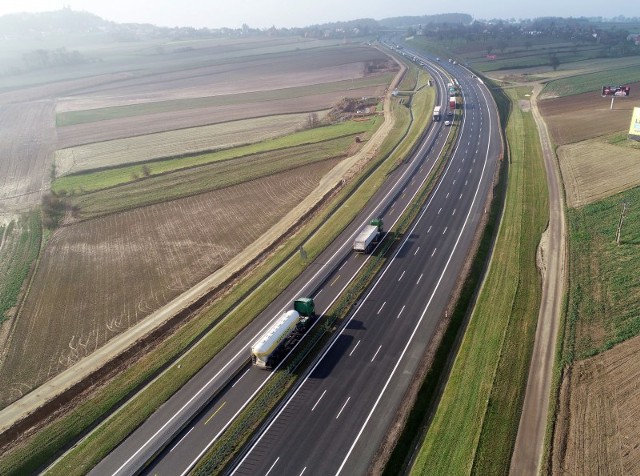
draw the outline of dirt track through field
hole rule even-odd
[[[537,85],[531,99],[531,108],[539,131],[547,176],[549,192],[550,221],[540,248],[543,286],[542,299],[523,407],[510,468],[510,475],[538,475],[541,467],[549,403],[549,399],[558,329],[562,313],[562,305],[566,279],[566,225],[564,213],[564,202],[560,176],[552,143],[545,123],[538,108],[537,97],[541,88]]]

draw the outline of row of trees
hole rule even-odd
[[[55,50],[40,49],[23,54],[22,58],[27,70],[41,69],[51,67],[72,65],[84,63],[86,60],[78,50],[69,51],[65,48],[59,48]]]

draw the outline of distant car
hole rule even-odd
[[[453,116],[454,112],[453,114],[453,111],[448,111],[448,116]]]
[[[457,63],[458,62],[454,60],[452,63],[452,64],[456,65]]]
[[[445,127],[446,126],[450,126],[451,125],[451,121],[447,120],[444,122]]]
[[[438,58],[437,56],[436,61],[438,61],[439,63],[440,59],[439,56]]]

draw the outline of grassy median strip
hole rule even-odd
[[[313,259],[356,215],[358,211],[383,181],[385,176],[397,165],[396,154],[389,156],[403,137],[409,140],[420,135],[411,127],[411,117],[407,108],[396,103],[394,107],[396,119],[395,126],[381,147],[377,157],[359,179],[347,185],[338,196],[270,258],[256,268],[252,274],[237,284],[232,292],[221,299],[208,311],[191,320],[166,340],[137,361],[107,385],[96,390],[91,399],[80,404],[68,414],[53,422],[37,434],[24,440],[0,458],[0,474],[22,474],[35,472],[97,422],[104,419],[133,393],[140,392],[116,413],[106,420],[49,470],[50,474],[84,474],[105,456],[188,380],[281,292],[283,288],[297,276],[308,263],[302,262],[296,250],[303,243],[309,259]],[[180,369],[173,363],[190,346],[187,358],[182,359]],[[141,391],[143,386],[164,370],[163,374]],[[270,279],[265,278],[279,269]],[[202,337],[215,327],[214,332]],[[305,242],[312,234],[314,239]]]
[[[537,132],[531,113],[513,108],[507,128],[511,159],[505,208],[489,270],[459,349],[447,383],[412,470],[412,474],[508,474],[511,453],[517,430],[540,302],[540,280],[536,265],[537,244],[548,220],[547,189]],[[528,91],[521,89],[508,93],[513,104]]]

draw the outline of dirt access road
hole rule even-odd
[[[538,108],[537,97],[543,87],[537,84],[531,98],[531,109],[539,131],[546,171],[549,194],[550,220],[541,242],[538,253],[538,262],[541,269],[543,285],[542,298],[524,402],[510,469],[511,475],[538,475],[541,467],[554,359],[566,280],[566,267],[567,263],[566,246],[567,233],[564,212],[564,201],[560,174],[548,130]]]

